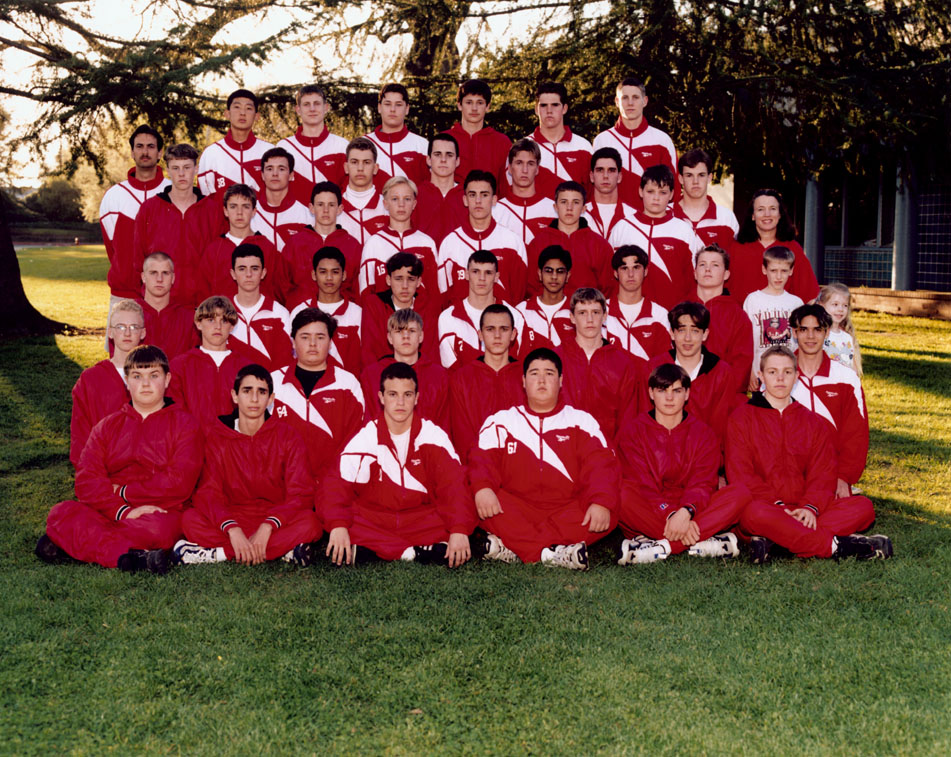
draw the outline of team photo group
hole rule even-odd
[[[459,121],[445,132],[410,132],[412,105],[406,87],[389,83],[378,93],[379,126],[350,141],[328,130],[329,103],[321,86],[307,85],[296,94],[297,131],[273,145],[255,136],[258,96],[241,88],[226,99],[226,136],[200,150],[189,144],[169,144],[149,125],[139,125],[128,138],[134,165],[101,199],[100,222],[109,261],[105,359],[84,371],[73,388],[70,457],[75,469],[75,498],[52,506],[35,554],[48,563],[86,562],[133,572],[232,560],[249,565],[277,559],[304,567],[323,559],[339,566],[398,560],[457,566],[473,559],[544,564],[587,571],[590,546],[620,529],[614,561],[626,567],[679,555],[764,562],[779,554],[823,558],[889,558],[893,550],[889,537],[868,532],[875,519],[874,505],[858,488],[869,450],[869,425],[848,287],[834,282],[820,287],[779,192],[760,188],[739,217],[709,197],[714,159],[698,146],[678,145],[644,116],[650,98],[643,82],[627,77],[615,86],[616,124],[588,140],[570,130],[570,95],[559,82],[542,83],[535,92],[537,126],[529,136],[512,138],[492,128],[492,89],[476,78],[458,88]]]

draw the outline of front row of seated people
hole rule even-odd
[[[123,353],[128,400],[92,427],[77,464],[75,499],[54,506],[35,553],[47,562],[82,561],[133,571],[165,572],[173,561],[186,564],[234,560],[248,565],[279,558],[303,567],[317,560],[317,541],[327,531],[326,555],[337,564],[399,559],[457,566],[476,556],[509,562],[538,562],[582,570],[588,567],[587,547],[620,526],[623,534],[618,560],[621,565],[653,562],[684,551],[697,556],[737,556],[739,539],[747,541],[755,563],[766,560],[774,543],[801,557],[889,557],[893,551],[888,537],[859,535],[876,517],[870,499],[847,491],[840,495],[838,457],[831,424],[793,398],[798,358],[785,346],[768,347],[758,362],[761,389],[729,415],[725,433],[725,482],[718,479],[721,454],[716,432],[690,411],[691,376],[678,362],[660,362],[646,381],[651,409],[640,413],[632,392],[610,438],[594,415],[566,401],[564,356],[546,346],[530,351],[519,365],[508,353],[513,315],[503,304],[487,307],[480,322],[486,345],[484,357],[458,367],[469,374],[460,385],[471,397],[450,396],[451,405],[463,404],[480,423],[470,446],[457,449],[444,428],[417,410],[425,388],[405,351],[379,370],[378,412],[366,414],[361,383],[329,358],[336,321],[320,309],[304,308],[291,325],[297,360],[272,374],[256,363],[237,364],[219,353],[234,315],[225,298],[211,298],[195,315],[203,345],[191,353],[197,363],[234,373],[229,408],[216,416],[209,402],[192,407],[187,389],[176,402],[168,395],[173,377],[164,353],[155,346],[131,344],[142,335],[141,311],[118,305],[110,326]],[[395,316],[390,340],[420,325],[417,313]],[[112,380],[116,356],[99,371]]]

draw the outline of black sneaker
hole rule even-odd
[[[893,552],[892,543],[888,537],[880,534],[869,536],[857,534],[837,537],[837,550],[835,554],[836,558],[843,558],[854,557],[859,560],[878,559],[886,559],[892,556]]]
[[[119,557],[117,564],[118,569],[131,573],[143,571],[161,575],[168,572],[170,563],[169,550],[156,549],[146,550],[132,549]]]
[[[64,550],[53,542],[45,532],[38,541],[34,551],[37,557],[44,562],[51,564],[62,564],[80,562],[73,558]]]
[[[750,562],[754,564],[765,564],[769,559],[771,550],[775,543],[765,537],[759,536],[752,536],[749,543]]]
[[[291,551],[282,556],[281,560],[299,567],[307,567],[315,563],[317,555],[316,543],[315,542],[297,544]]]
[[[413,561],[422,564],[447,564],[447,551],[448,545],[445,541],[437,544],[417,546],[413,546],[414,556]]]

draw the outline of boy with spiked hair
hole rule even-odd
[[[141,570],[165,574],[169,564],[169,550],[181,534],[181,511],[195,488],[204,455],[198,421],[164,396],[170,379],[167,357],[158,347],[142,345],[129,352],[124,366],[131,402],[99,422],[92,431],[80,457],[75,483],[76,499],[57,504],[48,515],[46,532],[37,543],[36,555],[46,562],[68,562],[70,558],[130,572]]]

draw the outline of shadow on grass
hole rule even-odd
[[[951,352],[941,352],[917,349],[912,349],[896,347],[867,346],[862,346],[863,366],[868,352],[881,352],[917,356],[951,361]]]
[[[899,461],[903,461],[909,454],[920,455],[935,460],[938,464],[951,465],[951,447],[942,441],[926,438],[908,433],[881,430],[872,428],[870,432],[871,447],[876,454],[880,454],[887,458]]]
[[[951,398],[951,362],[935,364],[934,362],[916,360],[912,358],[904,358],[885,356],[874,354],[863,354],[863,367],[866,374],[872,374],[877,378],[897,381],[913,389],[927,391],[946,398]]]

